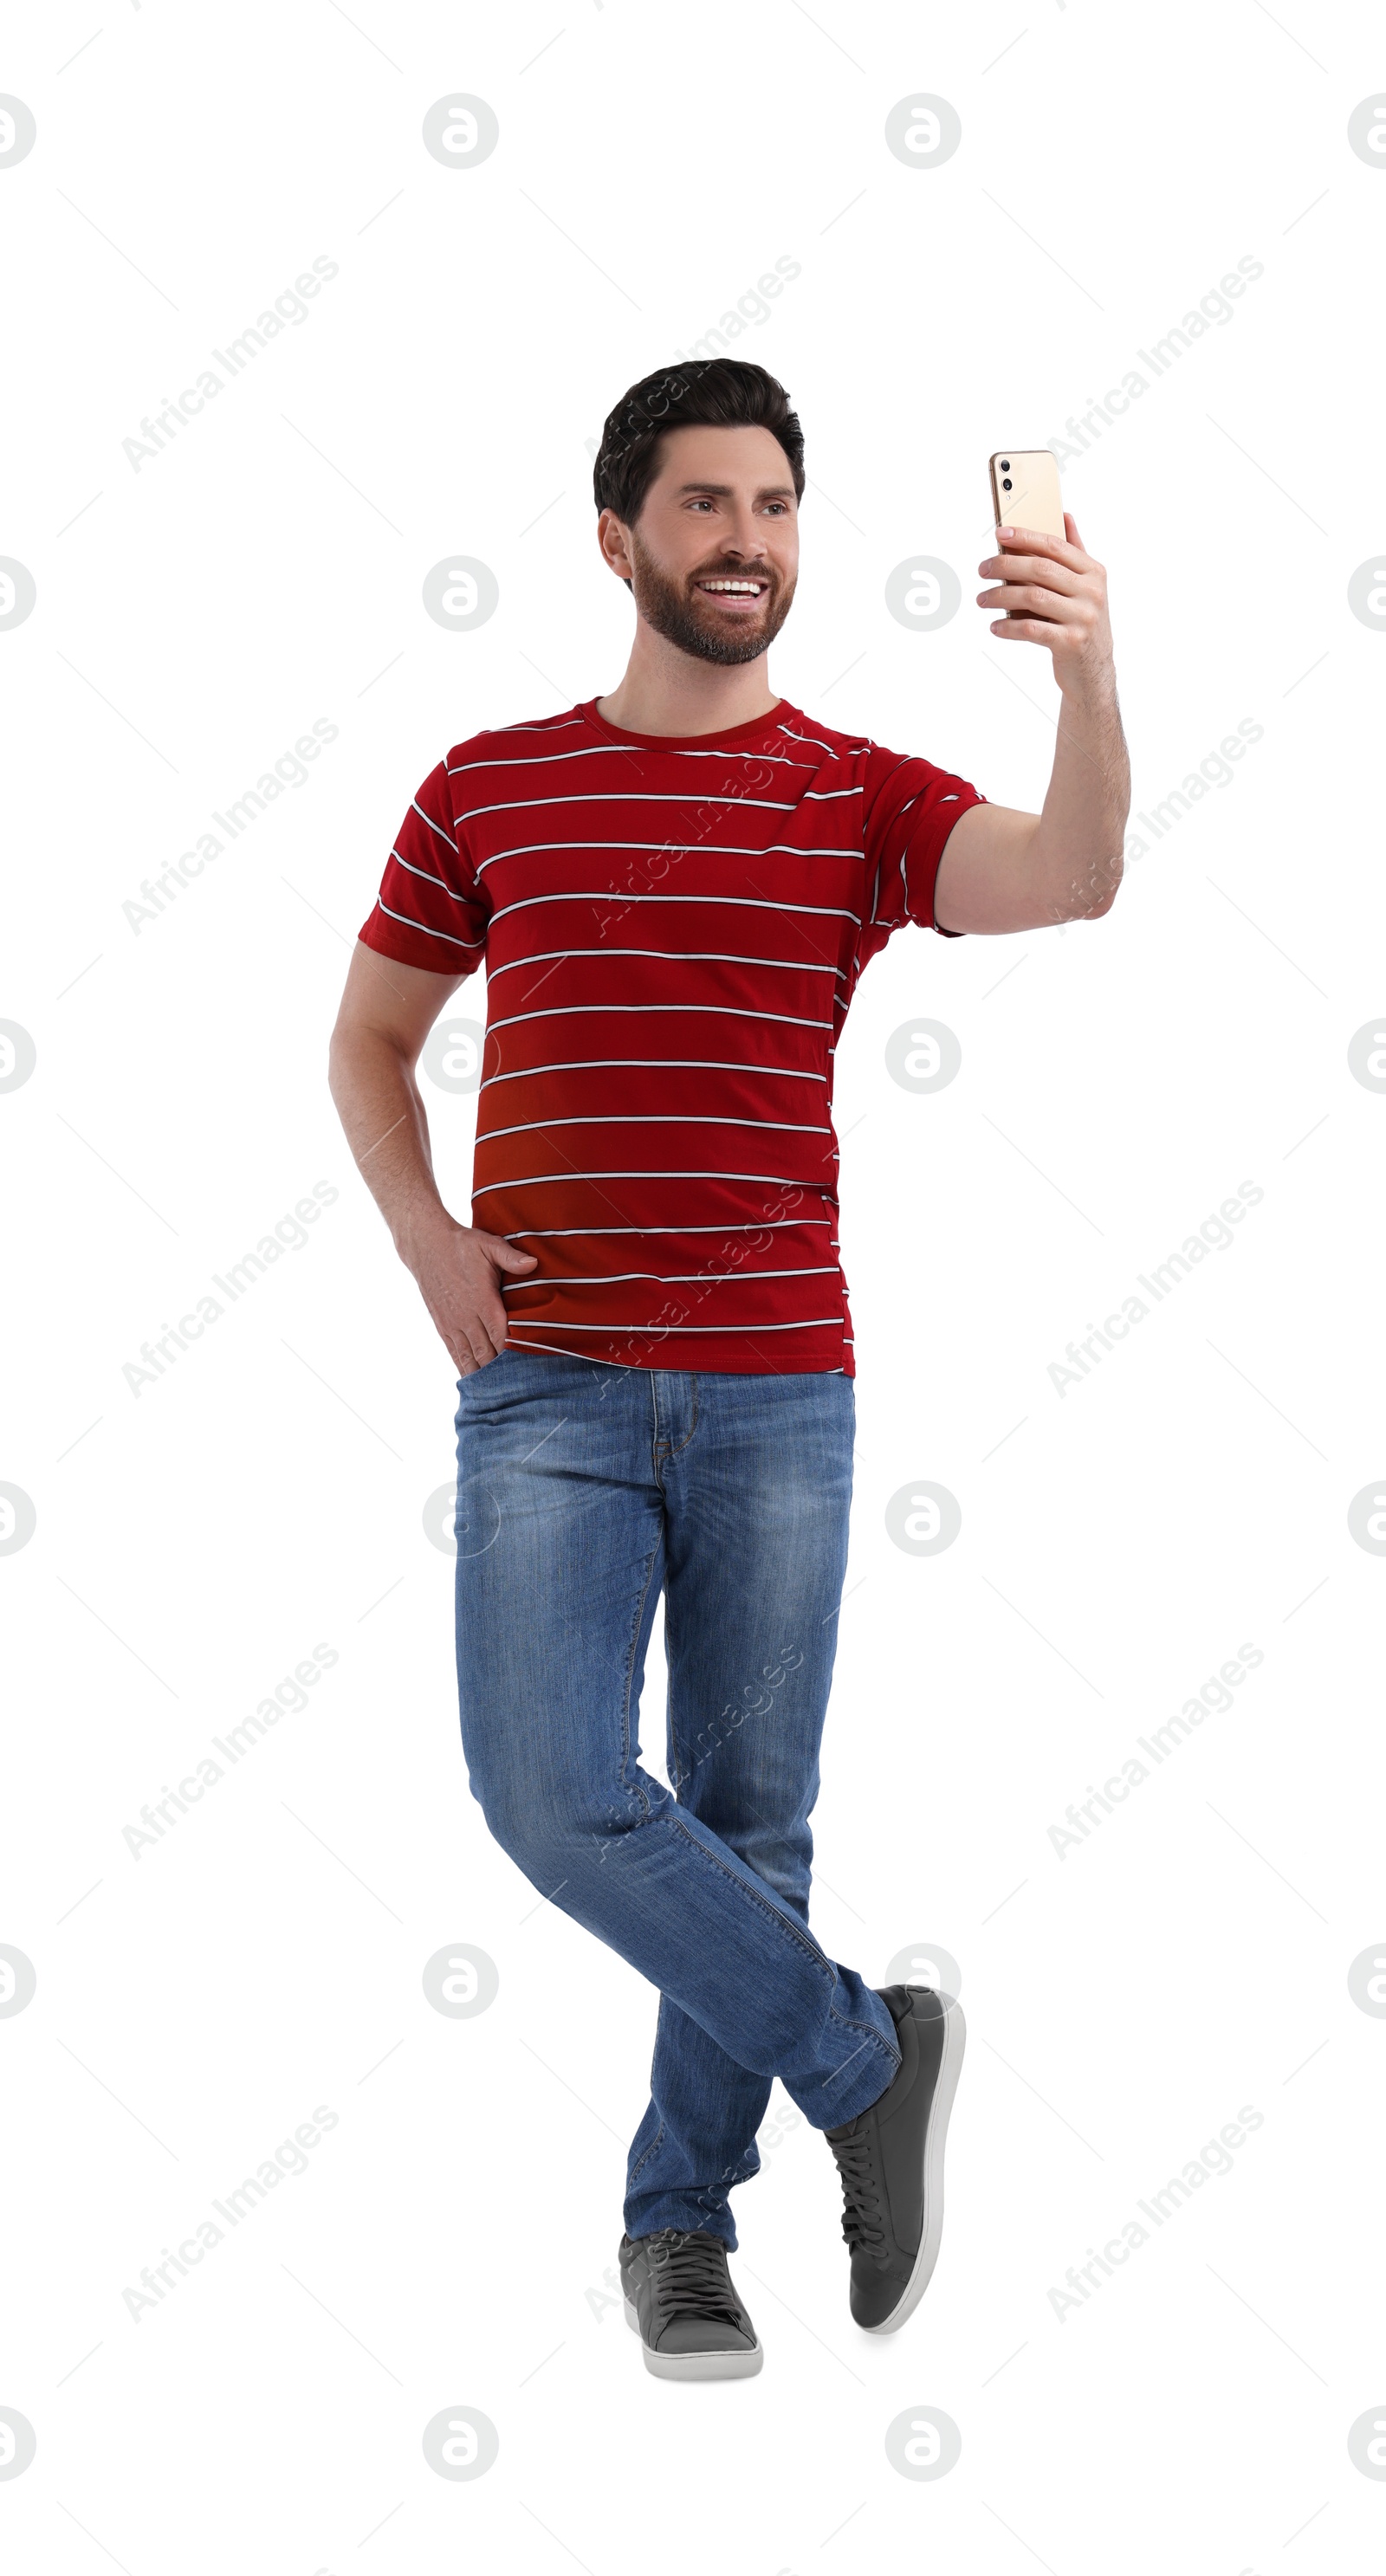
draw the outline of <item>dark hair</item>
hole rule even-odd
[[[649,376],[630,387],[607,417],[594,467],[594,492],[597,509],[610,508],[626,526],[634,525],[659,466],[659,441],[666,430],[686,425],[763,426],[776,437],[786,455],[797,499],[802,497],[804,440],[799,420],[782,385],[759,365],[720,358],[680,365]]]

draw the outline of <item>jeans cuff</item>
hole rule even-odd
[[[901,2052],[873,2030],[847,2061],[836,2080],[828,2078],[808,2097],[796,2093],[791,2096],[813,2126],[821,2130],[843,2126],[874,2104],[889,2087],[901,2063]]]

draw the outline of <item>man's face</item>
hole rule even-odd
[[[693,657],[720,664],[748,663],[763,654],[786,621],[799,570],[797,504],[787,457],[775,436],[761,426],[709,427],[697,425],[674,428],[662,440],[658,469],[635,526],[627,529],[609,510],[600,514],[599,536],[606,561],[631,584],[637,611],[659,634]]]

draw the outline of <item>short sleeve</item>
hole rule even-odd
[[[949,937],[966,935],[943,930],[934,917],[934,891],[940,859],[950,831],[964,811],[987,800],[964,778],[941,770],[921,758],[900,755],[872,743],[867,756],[863,824],[868,900],[863,926],[863,959],[884,945],[891,932],[909,922]]]
[[[457,835],[446,758],[426,777],[405,816],[385,866],[377,902],[357,936],[384,956],[435,973],[463,977],[477,970],[484,956],[488,905]]]

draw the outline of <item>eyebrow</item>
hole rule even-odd
[[[693,493],[702,493],[717,497],[735,497],[735,487],[700,479],[686,482],[676,488],[675,497]],[[776,498],[794,498],[793,484],[759,488],[754,495],[755,499]]]

